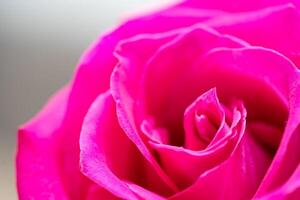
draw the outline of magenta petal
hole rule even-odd
[[[100,141],[104,139],[104,138],[109,139],[104,135],[110,133],[115,133],[119,131],[114,128],[112,122],[113,110],[113,101],[109,93],[105,93],[97,98],[89,110],[84,122],[80,139],[80,147],[81,151],[80,156],[81,169],[84,174],[91,179],[101,186],[105,188],[111,192],[115,195],[122,198],[129,199],[138,199],[138,197],[129,189],[128,185],[117,177],[111,170],[108,162],[110,158],[106,156],[105,147],[102,147],[103,144],[108,144],[109,141]],[[117,153],[116,151],[111,153]]]
[[[262,143],[266,148],[267,150],[276,151],[280,143],[282,135],[282,130],[281,130],[278,128],[268,124],[260,122],[249,122],[247,126],[247,127],[251,133],[257,140],[257,141]]]
[[[290,185],[289,177],[295,176],[292,174],[298,173],[298,175],[295,175],[299,180],[299,172],[300,154],[298,150],[300,143],[300,121],[298,123],[298,127],[293,131],[289,132],[289,129],[293,129],[290,123],[287,124],[287,127],[282,139],[281,143],[267,174],[264,180],[263,180],[262,184],[257,192],[257,197],[263,197],[270,192],[275,191],[279,188],[283,187],[288,188]],[[296,181],[298,190],[300,186]],[[294,184],[292,182],[291,186]],[[298,120],[299,121],[299,117]]]
[[[93,185],[89,187],[89,189],[87,193],[86,200],[100,200],[98,199],[105,200],[118,200],[119,198],[115,196],[105,189],[97,185]]]
[[[300,14],[299,9],[296,9],[292,4],[288,4],[247,13],[227,15],[226,17],[221,17],[218,19],[214,19],[207,23],[208,25],[213,27],[222,33],[233,35],[242,39],[248,42],[252,45],[261,46],[273,49],[282,53],[288,57],[293,61],[299,65],[300,45]]]
[[[80,159],[81,169],[82,173],[99,185],[118,197],[128,199],[138,199],[151,192],[142,188],[144,185],[157,192],[166,195],[170,191],[162,183],[158,176],[153,171],[149,171],[149,167],[146,160],[142,157],[137,149],[120,127],[117,120],[115,110],[115,104],[109,92],[106,92],[98,97],[91,106],[86,116],[84,121],[80,139],[80,150],[81,148]],[[131,183],[142,184],[139,186],[135,186]],[[130,187],[137,188],[136,191]]]
[[[129,183],[128,184],[131,190],[140,195],[138,196],[141,197],[143,199],[160,200],[164,200],[165,198],[160,196],[157,194],[149,191],[144,188],[141,187],[135,184]]]
[[[154,122],[154,120],[148,119],[143,121],[141,125],[141,131],[152,141],[158,143],[169,143],[169,137],[168,132],[166,129],[155,127]]]
[[[69,199],[69,195],[65,190],[60,172],[60,169],[57,160],[59,156],[57,154],[58,148],[57,144],[59,140],[58,134],[60,130],[60,126],[65,116],[65,110],[67,101],[69,94],[69,87],[66,87],[58,92],[48,103],[36,117],[19,129],[18,142],[18,150],[16,162],[17,166],[17,184],[20,199],[26,199],[30,198],[39,200],[46,199]]]
[[[176,194],[169,199],[175,200],[194,199],[208,199],[212,200],[227,199],[235,200],[244,199],[251,199],[260,183],[261,180],[270,163],[271,157],[249,136],[246,132],[241,142],[229,158],[221,164],[201,175],[198,179],[192,186],[181,192]]]
[[[289,179],[280,187],[269,193],[265,195],[260,197],[256,197],[255,200],[267,200],[271,199],[282,200],[290,199],[288,200],[295,200],[299,199],[300,193],[300,164],[298,164],[298,166]]]
[[[110,156],[114,157],[119,153],[116,149],[112,149],[109,151],[105,149],[109,148],[101,145],[108,145],[114,141],[105,141],[105,139],[116,140],[120,138],[113,138],[113,133],[116,137],[116,133],[121,132],[117,128],[116,123],[112,117],[114,116],[113,101],[109,93],[105,93],[97,98],[89,110],[88,114],[85,118],[84,123],[82,129],[80,140],[80,147],[81,151],[80,156],[80,160],[82,173],[94,181],[98,184],[111,192],[115,195],[122,198],[129,199],[139,199],[130,189],[126,183],[121,180],[114,174],[110,168],[111,160]],[[112,155],[107,155],[109,153]]]
[[[209,0],[211,1],[203,0],[183,0],[183,1],[180,5],[180,6],[193,7],[207,9],[212,9],[223,10],[231,12],[242,12],[246,11],[255,10],[271,6],[279,5],[287,3],[293,3],[298,6],[300,7],[300,2],[297,0],[254,0],[250,1],[238,0],[226,0],[228,1],[220,0]]]

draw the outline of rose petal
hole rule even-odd
[[[248,42],[252,45],[262,46],[276,50],[284,54],[297,64],[299,64],[300,44],[300,10],[295,8],[292,4],[287,4],[285,5],[278,6],[252,12],[246,13],[228,15],[222,18],[214,19],[206,23],[206,24],[215,28],[222,33],[230,34],[240,38]]]
[[[272,125],[260,122],[249,122],[247,126],[247,127],[251,133],[257,140],[258,142],[262,142],[262,145],[265,146],[266,149],[271,151],[274,152],[276,151],[280,143],[282,136],[282,131],[277,127],[272,126]]]
[[[117,120],[115,110],[115,104],[109,92],[108,92],[99,96],[92,105],[87,114],[84,121],[80,139],[80,147],[81,151],[80,155],[81,159],[81,165],[82,173],[101,186],[120,198],[131,199],[138,199],[138,197],[148,193],[145,189],[141,189],[142,186],[146,186],[148,188],[164,195],[170,194],[170,190],[165,186],[144,159],[139,152],[119,126]],[[141,185],[139,189],[132,191],[131,187],[135,188],[139,186],[129,186],[127,181]]]
[[[16,162],[17,166],[17,185],[20,199],[26,199],[30,198],[35,199],[69,199],[69,195],[65,190],[57,161],[59,155],[57,155],[58,148],[57,143],[59,139],[60,126],[65,116],[65,110],[68,97],[70,92],[68,87],[67,87],[57,92],[39,114],[33,119],[19,129],[18,142],[18,150]]]
[[[250,1],[236,0],[229,0],[225,1],[219,0],[212,0],[208,1],[204,0],[185,0],[179,5],[183,7],[185,6],[188,7],[207,9],[212,9],[223,10],[233,12],[241,12],[246,11],[255,10],[267,7],[272,6],[288,3],[294,3],[294,4],[299,6],[300,8],[300,4],[298,0],[254,0]]]
[[[252,138],[246,133],[241,142],[234,152],[225,162],[201,175],[196,182],[192,186],[170,198],[171,200],[188,199],[209,199],[213,200],[222,199],[230,199],[234,200],[243,199],[251,199],[251,198],[255,192],[269,165],[271,158]]]
[[[142,124],[141,125],[141,130],[148,138],[154,142],[159,143],[169,143],[169,138],[168,131],[165,129],[156,127],[154,124],[154,120],[149,119],[147,120],[143,120]]]
[[[256,197],[255,200],[263,200],[274,199],[283,200],[288,199],[295,200],[299,198],[300,192],[300,164],[298,164],[298,166],[289,179],[280,187],[269,193],[268,194],[261,197]]]
[[[298,150],[300,143],[300,126],[295,130],[289,133],[289,129],[291,126],[288,121],[287,127],[284,134],[280,145],[266,176],[257,192],[257,197],[262,197],[272,191],[277,189],[281,190],[280,187],[289,187],[289,183],[288,179],[297,171],[297,167],[300,162],[300,154]],[[297,175],[297,176],[299,180],[299,175]],[[299,184],[297,187],[300,188]],[[299,117],[298,120],[299,122]]]
[[[155,193],[149,191],[144,188],[141,187],[135,184],[132,184],[128,183],[129,186],[131,190],[138,194],[140,198],[141,197],[143,199],[159,200],[163,200],[166,199],[162,197]]]
[[[98,199],[105,200],[118,200],[118,198],[109,192],[105,189],[101,187],[100,187],[97,185],[92,185],[91,187],[90,185],[86,198],[86,200],[100,200]]]
[[[121,148],[115,148],[115,144],[113,143],[116,139],[116,134],[120,132],[117,128],[112,117],[113,117],[112,107],[113,103],[109,93],[101,95],[99,98],[97,98],[89,110],[84,122],[80,139],[80,147],[81,151],[80,155],[81,159],[81,165],[82,173],[101,186],[112,192],[115,195],[122,198],[138,199],[136,195],[130,190],[128,186],[115,175],[110,168],[111,162],[120,162],[119,165],[115,165],[120,174],[125,175],[126,171],[123,171],[120,164],[128,159],[127,155],[126,157],[118,156],[121,159],[116,159],[117,152],[125,152],[128,148],[123,149]],[[128,145],[120,144],[120,147],[125,147]],[[123,142],[123,140],[118,138],[118,141]],[[106,155],[110,152],[109,156]],[[109,134],[109,137],[105,136]],[[108,149],[110,147],[113,149]]]

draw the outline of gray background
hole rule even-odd
[[[14,163],[16,136],[16,131],[19,124],[23,123],[34,115],[46,101],[50,95],[67,82],[71,77],[77,62],[81,54],[88,46],[102,32],[117,23],[120,18],[133,11],[142,10],[163,2],[156,0],[97,0],[92,1],[68,0],[53,0],[49,1],[39,0],[0,0],[0,199],[17,199],[15,187]]]

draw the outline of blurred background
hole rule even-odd
[[[18,126],[32,117],[55,91],[62,86],[71,78],[77,62],[81,54],[100,33],[114,26],[119,20],[123,16],[133,12],[148,9],[162,3],[161,0],[96,0],[92,1],[76,0],[53,0],[49,1],[43,0],[0,0],[0,199],[17,199],[17,194],[15,188],[15,183],[14,160],[16,148],[16,131]]]

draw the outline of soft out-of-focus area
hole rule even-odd
[[[121,18],[132,12],[148,9],[163,2],[160,0],[95,0],[91,1],[77,0],[53,0],[49,1],[45,0],[28,0],[24,1],[12,0],[0,0],[0,138],[0,193],[1,199],[17,199],[17,194],[15,188],[15,171],[14,160],[16,149],[16,131],[18,126],[28,120],[39,110],[49,97],[53,93],[70,79],[80,56],[90,43],[96,39],[100,33],[116,25]]]

